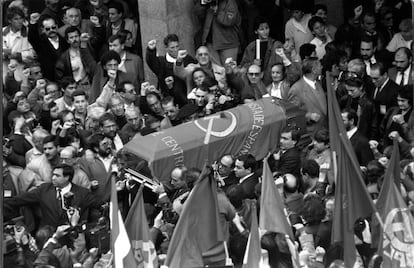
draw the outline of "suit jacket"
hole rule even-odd
[[[377,120],[378,128],[381,123],[384,116],[389,109],[398,105],[397,103],[397,99],[398,91],[400,88],[400,86],[396,84],[393,80],[389,79],[384,86],[380,92],[373,98],[376,110],[378,116]],[[383,107],[387,108],[384,111]]]
[[[307,114],[308,132],[312,132],[318,129],[327,125],[327,106],[326,97],[322,87],[319,82],[316,82],[316,90],[311,87],[305,81],[303,77],[294,84],[293,84],[289,91],[288,96],[288,100],[295,105],[304,110]],[[318,122],[314,122],[310,120],[309,115],[312,113],[316,113],[320,115],[320,118]]]
[[[392,81],[396,82],[396,77],[397,79],[398,72],[396,68],[397,67],[393,67],[388,70],[388,74],[391,80],[394,80]],[[412,68],[411,69],[409,77],[408,84],[412,85],[413,83],[413,67],[411,63],[411,66],[408,68]]]
[[[56,63],[55,74],[56,79],[59,80],[66,76],[71,77],[73,77],[73,72],[71,64],[69,49],[67,49],[59,58]],[[88,77],[89,82],[91,82],[93,71],[87,67],[91,67],[87,64],[87,58],[85,58],[85,50],[80,50],[80,56],[82,64]]]
[[[272,172],[277,172],[283,174],[289,173],[294,175],[298,178],[300,174],[301,162],[301,155],[299,150],[295,147],[287,150],[283,153],[281,155],[279,160],[274,160],[273,156],[269,158],[269,165],[271,168]]]
[[[374,159],[374,156],[368,142],[368,140],[358,129],[350,139],[351,143],[356,154],[360,166],[367,166],[368,162]]]
[[[68,222],[67,214],[62,208],[60,202],[57,198],[57,192],[55,186],[51,183],[44,183],[33,190],[9,199],[5,199],[4,203],[5,209],[12,209],[24,206],[36,206],[40,208],[41,213],[40,226],[50,225],[56,227]],[[70,191],[74,194],[72,205],[74,207],[80,208],[80,222],[88,219],[90,208],[96,206],[96,202],[88,190],[85,188],[72,184]]]
[[[255,173],[253,173],[253,174],[241,183],[237,184],[242,188],[243,192],[243,196],[242,199],[254,199],[256,198],[255,191],[255,187],[258,182],[259,182],[258,178],[259,176]]]
[[[38,23],[34,24],[29,24],[28,40],[32,45],[37,54],[41,67],[44,77],[52,81],[56,81],[55,74],[55,66],[57,61],[64,51],[66,51],[69,46],[63,38],[59,37],[58,39],[59,45],[58,49],[55,49],[48,39],[45,34],[39,34],[38,27]]]

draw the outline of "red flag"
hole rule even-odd
[[[385,174],[384,180],[376,205],[384,224],[382,233],[380,237],[380,241],[378,251],[383,257],[383,267],[398,268],[414,268],[414,219],[406,204],[402,198],[395,181],[400,179],[399,152],[398,144],[394,140],[394,147],[390,162]]]
[[[344,261],[346,267],[353,267],[356,259],[356,251],[354,237],[354,223],[359,218],[364,218],[371,215],[375,208],[371,198],[368,193],[365,185],[363,181],[361,171],[354,151],[346,133],[337,101],[330,83],[330,77],[328,73],[327,78],[328,91],[327,89],[328,101],[329,131],[330,137],[330,145],[334,156],[333,161],[336,161],[337,172],[335,195],[335,206],[333,219],[332,236],[332,243],[342,242],[344,253]]]
[[[267,157],[263,161],[263,165],[262,186],[261,190],[260,211],[260,219],[259,223],[261,229],[268,231],[285,234],[289,235],[290,239],[294,240],[292,229],[286,217],[284,210],[284,203],[276,186],[274,182],[273,176],[267,161]]]
[[[261,256],[261,250],[260,237],[258,227],[256,207],[255,203],[254,205],[253,203],[251,215],[253,215],[252,220],[248,242],[247,244],[243,262],[243,268],[258,267],[260,262]]]
[[[113,262],[114,268],[124,268],[137,267],[137,264],[132,253],[130,241],[127,234],[121,214],[118,207],[117,194],[114,177],[110,175],[111,183],[111,193],[110,212],[111,234],[111,248],[113,255]]]
[[[132,205],[125,221],[125,227],[131,242],[134,257],[138,265],[136,266],[139,268],[154,268],[158,267],[158,260],[156,252],[155,247],[150,237],[150,234],[147,219],[145,212],[143,197],[143,190],[144,184],[141,184],[141,186],[136,197]]]
[[[202,257],[202,253],[206,252],[213,247],[224,240],[222,231],[219,220],[216,186],[214,179],[208,173],[206,168],[204,168],[200,178],[187,199],[184,204],[183,210],[174,231],[169,247],[166,260],[165,265],[171,268],[198,267],[203,267],[204,265]]]

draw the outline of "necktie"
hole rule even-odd
[[[61,201],[62,197],[61,199],[61,189],[60,188],[56,188],[57,195],[56,196],[57,200]]]
[[[401,75],[400,86],[403,86],[404,84],[404,72],[401,72]]]
[[[376,88],[374,94],[373,99],[377,99],[376,98],[379,92],[379,88]]]

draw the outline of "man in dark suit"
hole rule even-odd
[[[80,222],[88,220],[89,212],[90,208],[94,207],[96,203],[88,189],[76,185],[71,183],[74,173],[73,167],[65,164],[56,166],[53,170],[52,181],[51,183],[43,183],[38,188],[9,199],[4,199],[4,206],[6,210],[6,213],[22,206],[35,206],[39,207],[41,212],[40,227],[47,225],[55,227],[69,222],[68,210],[75,207],[79,212],[80,218]],[[70,193],[72,192],[73,196],[69,202]]]
[[[301,161],[300,152],[296,146],[297,142],[299,141],[300,135],[298,130],[293,128],[287,128],[282,131],[279,144],[280,150],[272,155],[269,159],[269,163],[271,170],[275,173],[284,174],[288,173],[293,174],[296,178],[300,178]]]
[[[394,61],[393,63],[395,66],[389,69],[388,73],[391,80],[392,80],[397,84],[401,86],[409,84],[411,85],[413,84],[412,69],[412,56],[411,52],[408,48],[404,47],[402,47],[396,50],[394,57]]]
[[[152,72],[157,75],[158,81],[158,85],[164,95],[169,95],[173,96],[179,106],[182,107],[187,101],[187,94],[186,83],[182,80],[175,76],[173,71],[174,65],[178,55],[178,50],[180,49],[180,45],[178,36],[174,34],[168,34],[164,39],[164,43],[166,50],[166,54],[161,56],[157,56],[156,40],[150,40],[147,47],[146,52],[146,61]],[[185,68],[189,63],[198,63],[195,59],[188,54],[182,61]],[[170,80],[174,82],[171,90],[166,82]]]
[[[255,187],[258,182],[258,176],[255,172],[257,167],[257,163],[255,158],[250,154],[246,154],[248,155],[243,155],[239,156],[236,160],[234,169],[235,175],[239,180],[238,185],[243,189],[243,195],[242,199],[256,199],[255,191]]]
[[[377,113],[377,120],[378,128],[381,123],[384,116],[390,108],[397,106],[397,97],[398,91],[400,87],[393,81],[389,77],[386,69],[383,63],[379,62],[371,66],[370,76],[372,80],[376,87],[372,97],[375,105],[375,109]]]
[[[350,140],[357,157],[360,166],[367,166],[368,162],[374,159],[373,153],[370,147],[368,139],[359,131],[357,127],[358,123],[358,115],[354,110],[350,109],[346,109],[341,112],[342,117],[347,133],[347,135]]]
[[[28,39],[37,53],[38,59],[41,65],[42,72],[45,77],[46,78],[52,81],[56,81],[55,76],[55,65],[62,53],[69,47],[66,41],[58,35],[57,30],[58,27],[56,22],[53,18],[49,16],[45,16],[40,19],[39,13],[35,13],[30,15],[30,21],[28,35]],[[41,30],[42,34],[39,35],[38,22],[41,26]]]
[[[233,184],[238,184],[239,180],[235,175],[234,171],[235,161],[234,157],[231,155],[225,155],[221,157],[219,162],[217,163],[215,175],[218,184],[223,190],[225,193]]]

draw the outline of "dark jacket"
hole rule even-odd
[[[356,132],[350,139],[352,145],[358,160],[360,166],[367,166],[368,162],[369,162],[374,159],[374,156],[372,150],[371,150],[369,145],[368,140],[358,129]]]
[[[206,16],[203,28],[202,40],[202,44],[212,43],[214,50],[221,50],[233,48],[237,48],[240,44],[239,35],[239,29],[241,22],[241,16],[237,4],[235,0],[219,0],[218,5],[217,12],[215,12],[209,7],[206,12]]]
[[[37,54],[38,59],[41,65],[42,72],[44,77],[52,81],[56,81],[55,72],[55,67],[56,63],[63,52],[67,50],[69,46],[63,38],[59,37],[58,40],[59,44],[59,48],[55,49],[48,39],[45,34],[39,34],[38,25],[37,23],[35,24],[29,24],[28,40],[32,45]]]
[[[360,107],[359,119],[358,122],[358,130],[362,134],[369,139],[376,139],[377,133],[378,133],[377,114],[374,103],[371,99],[368,98],[367,94],[364,94],[358,98],[353,98],[349,95],[345,96],[341,99],[341,109],[347,108],[347,109],[351,108],[358,113],[358,107]]]
[[[35,206],[40,208],[42,217],[40,219],[40,226],[50,225],[56,227],[60,225],[65,224],[68,222],[66,211],[62,209],[60,202],[57,198],[57,194],[55,186],[51,183],[44,183],[35,189],[4,201],[5,208],[11,210],[23,206]],[[72,202],[72,206],[80,209],[80,222],[88,220],[89,212],[89,208],[96,206],[96,203],[88,189],[72,184],[71,191],[74,195]]]

